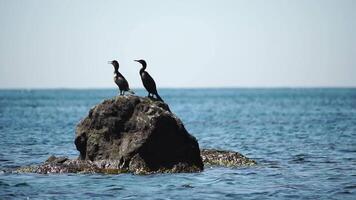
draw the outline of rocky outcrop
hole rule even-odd
[[[208,166],[216,166],[235,167],[255,165],[257,163],[237,152],[226,151],[211,149],[204,149],[200,151],[197,140],[191,135],[187,131],[181,121],[169,109],[167,104],[153,99],[134,96],[119,96],[113,99],[106,100],[91,109],[88,115],[77,125],[75,143],[77,150],[81,153],[78,159],[69,159],[65,157],[56,157],[52,156],[39,166],[31,166],[19,168],[14,172],[26,172],[47,174],[48,173],[106,173],[115,174],[128,172],[138,174],[147,174],[160,172],[164,173],[181,172],[198,172],[203,170],[204,164]]]
[[[78,125],[76,131],[75,145],[80,154],[80,159],[95,162],[100,162],[104,165],[110,165],[111,168],[132,172],[150,172],[171,170],[184,172],[199,171],[203,170],[203,164],[198,143],[196,139],[186,131],[183,124],[169,109],[167,104],[148,98],[133,96],[119,96],[113,99],[107,100],[91,109],[88,115]]]

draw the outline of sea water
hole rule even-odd
[[[236,168],[208,167],[201,173],[139,175],[125,174],[114,175],[96,174],[20,174],[8,172],[20,166],[40,164],[51,155],[77,157],[78,153],[73,142],[75,135],[75,125],[87,115],[90,108],[108,98],[114,97],[119,92],[115,90],[0,90],[0,199],[157,199],[356,199],[356,89],[159,89],[160,93],[171,109],[184,123],[187,130],[198,139],[201,148],[213,148],[237,151],[257,161],[257,166]],[[135,90],[140,95],[146,95],[145,90]]]

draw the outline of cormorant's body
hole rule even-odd
[[[118,86],[120,91],[120,95],[124,94],[125,91],[130,91],[129,86],[127,81],[124,77],[120,72],[113,72],[115,73],[114,77],[114,81]]]
[[[110,62],[114,67],[115,71],[114,72],[114,81],[117,85],[118,86],[120,91],[120,95],[123,95],[126,91],[131,93],[134,94],[134,92],[130,90],[129,85],[127,81],[123,75],[118,71],[119,67],[119,63],[115,60]]]
[[[155,82],[153,78],[151,77],[149,73],[145,71],[147,65],[145,61],[143,60],[134,60],[142,64],[142,67],[139,72],[141,77],[142,82],[145,88],[148,92],[148,97],[155,95],[157,99],[163,102],[163,99],[159,96],[157,91]]]

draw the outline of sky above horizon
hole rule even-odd
[[[348,87],[356,87],[356,0],[283,0],[207,1],[203,0],[191,1],[186,0],[178,1],[163,0],[143,1],[87,1],[55,0],[51,1],[41,0],[24,1],[18,0],[0,0],[0,88],[115,88],[113,81],[113,67],[107,64],[108,60],[117,59],[120,63],[120,70],[129,82],[131,88],[141,88],[142,84],[138,73],[140,66],[134,59],[145,59],[148,64],[147,70],[154,78],[158,87]]]

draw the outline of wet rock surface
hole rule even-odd
[[[69,159],[65,157],[56,157],[52,156],[44,163],[38,166],[30,166],[19,168],[13,172],[20,173],[38,173],[42,174],[55,173],[100,173],[113,174],[126,173],[128,172],[136,174],[166,173],[193,172],[199,171],[199,169],[189,168],[192,171],[187,171],[186,165],[177,165],[173,168],[169,169],[163,169],[155,171],[148,171],[137,168],[127,170],[119,167],[121,161],[115,160],[99,160],[95,161],[76,159]],[[201,156],[203,160],[205,166],[237,167],[241,167],[257,165],[255,161],[244,156],[238,152],[217,150],[213,149],[201,149]]]

